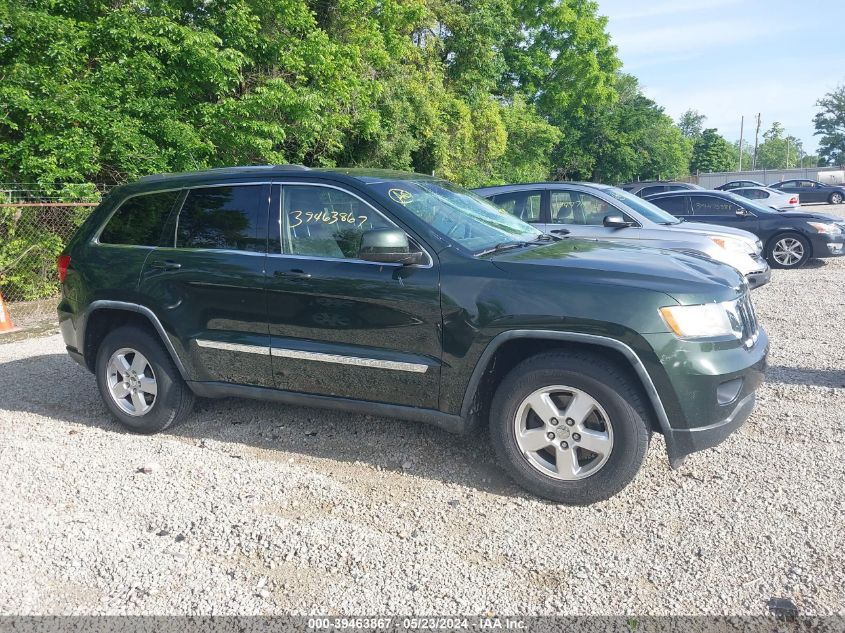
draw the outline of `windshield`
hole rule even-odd
[[[653,222],[660,224],[671,225],[680,223],[682,221],[651,203],[633,194],[627,192],[615,187],[608,187],[602,191],[636,211],[641,215]]]
[[[446,181],[420,180],[416,181],[391,181],[374,183],[372,187],[395,202],[401,204],[437,232],[473,253],[478,253],[508,242],[531,242],[542,236],[541,232],[484,199]]]

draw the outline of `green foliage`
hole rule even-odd
[[[763,141],[758,148],[757,165],[758,169],[778,169],[791,168],[798,165],[800,157],[804,153],[801,141],[793,136],[786,136],[783,126],[778,122],[774,122],[771,128],[763,134]]]
[[[690,169],[696,173],[718,172],[729,171],[735,169],[734,149],[729,142],[719,134],[715,128],[709,128],[702,131],[701,136],[695,141],[690,162]]]
[[[822,109],[814,116],[815,134],[820,136],[819,145],[819,165],[838,165],[845,164],[845,84],[826,94],[815,104]]]
[[[701,136],[704,122],[708,117],[693,109],[687,109],[681,116],[678,121],[677,126],[685,138],[695,140]]]

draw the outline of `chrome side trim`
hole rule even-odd
[[[206,348],[245,353],[270,355],[270,346],[263,346],[232,343],[202,339],[194,339],[199,347]]]
[[[428,369],[427,365],[414,363],[348,356],[271,347],[271,353],[272,357],[279,357],[347,365],[358,366],[416,373],[425,373]]]

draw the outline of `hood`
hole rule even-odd
[[[845,218],[839,217],[818,213],[809,213],[801,211],[785,211],[777,214],[780,217],[784,217],[803,220],[814,220],[826,222],[841,223],[845,222]]]
[[[666,227],[673,230],[684,231],[698,234],[726,236],[738,238],[755,243],[758,239],[756,235],[747,231],[740,229],[731,227],[695,222],[683,222],[679,224]]]
[[[746,290],[746,282],[740,272],[730,266],[715,261],[704,255],[689,255],[661,249],[613,243],[605,241],[566,238],[551,244],[504,251],[492,258],[494,265],[513,277],[529,276],[533,279],[548,278],[549,282],[622,286],[663,292],[684,304],[731,300]]]

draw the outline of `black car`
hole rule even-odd
[[[93,373],[107,408],[122,425],[141,434],[163,431],[188,416],[195,397],[250,397],[283,404],[316,406],[431,423],[481,442],[487,430],[504,466],[517,482],[541,496],[570,503],[590,503],[614,495],[632,479],[643,462],[652,432],[662,432],[671,464],[677,467],[688,453],[717,445],[749,417],[765,369],[768,340],[755,315],[747,285],[738,270],[704,256],[547,235],[478,197],[438,178],[392,171],[308,169],[297,165],[231,168],[151,177],[115,188],[78,231],[57,261],[61,285],[60,326],[69,355]]]
[[[733,180],[721,185],[714,188],[717,190],[727,191],[735,189],[753,187],[765,187],[766,185],[757,181],[749,180]]]
[[[757,235],[764,244],[764,253],[772,268],[799,268],[811,257],[829,257],[845,254],[844,238],[845,220],[820,214],[800,212],[779,212],[748,199],[728,192],[716,191],[679,191],[660,194],[647,198],[650,202],[679,218],[742,229]]]
[[[818,181],[806,179],[788,180],[768,185],[767,187],[780,191],[799,194],[802,203],[819,203],[840,204],[845,200],[845,186],[826,184]]]
[[[640,181],[638,182],[631,182],[620,185],[620,188],[642,198],[664,192],[680,190],[698,190],[704,188],[692,183],[668,181]]]

